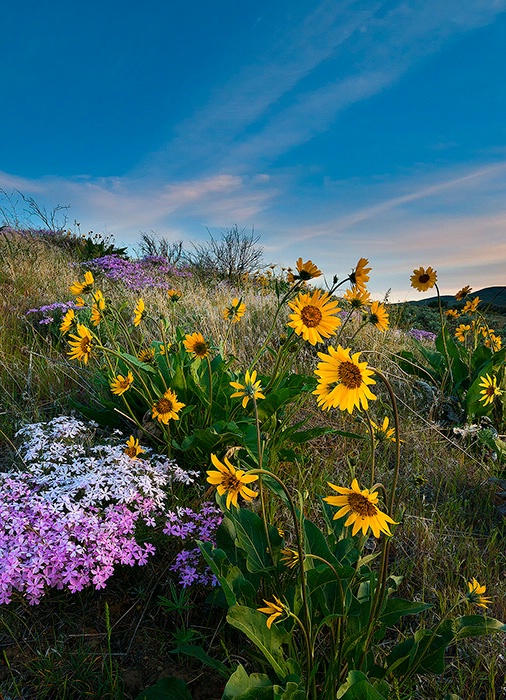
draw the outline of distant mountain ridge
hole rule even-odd
[[[478,297],[481,299],[480,309],[489,304],[506,309],[506,286],[495,286],[473,291],[465,298],[468,300]],[[449,307],[458,308],[464,305],[465,301],[457,302],[454,295],[441,295],[442,302],[446,302]],[[437,302],[437,295],[432,297],[406,302],[410,304],[419,304],[426,305],[432,303]]]

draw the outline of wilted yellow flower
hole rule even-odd
[[[371,306],[370,309],[365,317],[371,323],[378,329],[383,332],[388,329],[389,323],[389,316],[384,305],[377,301],[374,301]]]
[[[291,569],[295,568],[299,563],[299,555],[298,551],[290,548],[283,548],[281,551],[282,556],[281,559],[286,566]]]
[[[468,588],[468,592],[466,595],[467,600],[471,603],[475,604],[478,606],[486,609],[491,602],[493,602],[491,598],[483,595],[486,591],[486,585],[480,585],[478,581],[473,577],[471,581],[467,583]]]
[[[333,519],[348,516],[344,526],[353,525],[352,535],[354,535],[361,529],[364,536],[371,529],[375,537],[379,537],[381,532],[391,536],[389,524],[397,524],[391,517],[377,508],[378,493],[367,489],[361,490],[358,483],[357,479],[353,479],[351,488],[336,486],[329,482],[329,486],[340,495],[326,497],[322,499],[331,505],[342,506]]]
[[[455,295],[456,300],[459,301],[465,298],[472,290],[472,288],[468,285],[467,285],[458,291]]]
[[[448,309],[445,313],[446,316],[451,319],[455,319],[459,317],[459,315],[460,315],[458,311],[454,309]]]
[[[484,341],[484,345],[490,348],[493,352],[497,352],[501,349],[502,345],[502,337],[495,335],[492,331]]]
[[[178,412],[186,405],[178,401],[176,394],[171,389],[167,389],[163,395],[152,407],[152,418],[157,420],[162,423],[168,424],[170,420],[179,420]]]
[[[166,291],[170,301],[174,303],[180,300],[182,296],[182,293],[174,289],[170,289]]]
[[[91,320],[94,326],[98,326],[101,321],[103,317],[102,312],[105,308],[105,300],[101,290],[97,290],[93,293],[92,297],[94,300],[91,311]]]
[[[77,296],[75,300],[74,301],[75,305],[79,307],[83,307],[85,305],[85,301],[82,296]]]
[[[285,614],[285,609],[283,603],[274,595],[274,602],[268,601],[264,599],[263,600],[267,607],[257,608],[257,610],[269,616],[266,622],[268,628],[270,629],[274,621],[279,617]]]
[[[257,379],[257,373],[255,369],[250,373],[248,369],[245,374],[244,384],[237,382],[230,382],[230,386],[238,390],[231,395],[231,398],[242,397],[242,407],[245,408],[249,402],[250,398],[254,398],[256,400],[265,398],[265,396],[262,392],[261,381]]]
[[[145,305],[143,299],[139,297],[139,299],[134,310],[134,318],[133,322],[134,326],[138,326],[141,322],[145,314]]]
[[[149,364],[154,360],[155,356],[155,352],[154,348],[150,348],[152,347],[146,349],[140,350],[137,356],[138,359],[142,362]]]
[[[74,309],[69,309],[65,314],[62,320],[60,327],[60,332],[64,333],[64,334],[68,332],[72,327],[75,320],[75,313]]]
[[[126,443],[127,446],[123,453],[127,455],[131,458],[136,459],[139,454],[145,452],[145,450],[141,448],[140,444],[138,439],[131,435],[128,439]]]
[[[321,275],[322,273],[317,266],[313,264],[311,259],[304,263],[301,256],[296,263],[298,274],[294,274],[291,272],[288,273],[287,280],[290,284],[297,280],[306,281],[317,277]]]
[[[314,393],[317,397],[318,404],[324,409],[328,409],[338,407],[351,413],[355,407],[368,409],[368,400],[376,400],[368,386],[376,383],[372,376],[375,372],[367,367],[367,362],[359,362],[360,351],[351,355],[351,349],[343,349],[340,345],[336,348],[328,347],[328,354],[318,353],[322,362],[318,363],[315,373],[320,379],[320,383]]]
[[[92,345],[93,337],[91,331],[85,326],[81,324],[77,324],[77,336],[75,334],[68,336],[74,340],[69,341],[72,350],[67,353],[70,357],[70,359],[76,359],[87,364],[92,352]]]
[[[415,269],[411,278],[411,286],[421,292],[423,292],[435,286],[437,279],[437,272],[430,267],[425,270],[422,266],[419,269]]]
[[[344,293],[343,297],[350,305],[354,309],[358,310],[371,305],[371,301],[370,294],[367,290],[360,290],[355,286],[348,290]]]
[[[112,393],[116,395],[120,395],[124,394],[128,390],[129,390],[134,381],[133,373],[129,370],[126,376],[118,375],[110,382],[110,386]]]
[[[356,287],[361,291],[365,291],[367,282],[369,281],[370,277],[368,273],[371,271],[372,267],[366,267],[370,261],[364,258],[360,258],[354,271],[350,274],[349,279],[352,285]]]
[[[479,297],[475,297],[473,300],[469,301],[466,302],[462,310],[462,314],[471,314],[476,312],[477,308],[477,307],[480,302],[481,301]]]
[[[104,310],[105,308],[105,299],[103,294],[101,290],[97,289],[92,295],[92,297],[94,301],[97,305],[100,310]]]
[[[94,283],[94,279],[91,271],[86,271],[84,274],[84,282],[74,282],[70,288],[70,290],[74,295],[78,295],[89,292],[92,290]]]
[[[389,420],[388,416],[385,416],[381,425],[376,424],[375,422],[371,420],[371,424],[372,426],[375,439],[379,442],[383,442],[388,441],[396,442],[395,431],[395,427],[389,427]]]
[[[201,333],[196,332],[192,334],[187,334],[183,343],[186,349],[189,353],[193,353],[197,357],[202,359],[208,356],[210,352],[210,346]]]
[[[233,298],[231,305],[225,308],[222,313],[224,320],[230,320],[234,323],[238,322],[244,315],[246,309],[246,305],[239,298]]]
[[[231,504],[238,508],[238,495],[245,499],[243,500],[250,501],[259,494],[246,485],[258,480],[258,475],[254,474],[249,474],[245,471],[234,467],[225,455],[223,464],[216,455],[211,452],[211,460],[217,471],[211,470],[207,472],[207,481],[216,487],[219,495],[227,494],[226,503],[226,507],[229,509]]]
[[[465,342],[467,336],[471,329],[471,326],[468,324],[461,324],[456,328],[455,333],[455,337],[461,342]]]
[[[479,392],[482,396],[478,399],[485,405],[492,404],[496,396],[502,395],[503,391],[498,388],[497,383],[497,376],[490,377],[488,373],[480,378],[479,386],[484,388]]]
[[[294,328],[295,332],[313,345],[335,334],[336,329],[341,325],[341,319],[335,315],[340,311],[337,301],[333,301],[327,292],[322,293],[320,289],[310,293],[299,293],[297,297],[288,303],[289,307],[295,312],[289,315],[290,321],[287,325]]]

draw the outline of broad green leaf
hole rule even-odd
[[[437,349],[445,359],[448,355],[447,363],[453,380],[451,393],[453,394],[458,388],[468,377],[468,369],[464,360],[467,354],[467,352],[461,344],[457,345],[454,340],[450,335],[446,327],[443,328],[436,338],[435,343]]]
[[[136,357],[130,354],[122,352],[121,357],[125,362],[126,360],[127,365],[131,365],[151,374],[156,374],[156,370],[151,366],[141,361]]]
[[[353,670],[349,672],[346,682],[338,689],[336,697],[340,700],[387,700],[388,696],[381,693],[371,684],[365,674],[357,670]]]
[[[282,649],[282,645],[286,638],[286,634],[274,624],[268,629],[266,624],[267,620],[267,616],[255,609],[244,606],[237,605],[230,608],[227,617],[227,621],[234,627],[242,631],[255,645],[263,655],[281,681],[287,676],[290,671]]]
[[[307,585],[312,604],[320,613],[324,618],[344,615],[343,604],[343,594],[342,587],[345,587],[345,582],[337,580],[335,575],[331,569],[327,567],[320,566],[315,569],[309,569],[306,573],[307,581]]]
[[[305,518],[303,522],[304,534],[304,547],[307,552],[322,558],[335,568],[340,566],[340,564],[329,548],[327,541],[321,530],[311,521]],[[319,566],[322,562],[315,560],[314,562],[314,566]]]
[[[431,604],[415,602],[399,598],[389,598],[380,616],[379,621],[388,627],[396,624],[403,616],[416,614],[433,607]]]
[[[306,700],[307,696],[305,691],[301,688],[299,683],[291,682],[287,682],[284,689],[282,686],[276,685],[273,686],[273,696],[274,700]]]
[[[226,559],[225,551],[214,548],[211,542],[198,542],[198,545],[201,552],[212,572],[217,578],[227,602],[228,606],[232,606],[236,604],[237,600],[234,589],[227,579],[225,571],[223,570]]]
[[[506,625],[498,620],[479,615],[472,615],[458,618],[453,621],[452,628],[455,639],[461,639],[467,637],[484,635],[499,632],[506,632]]]
[[[246,563],[248,571],[254,573],[258,573],[272,570],[274,568],[263,521],[258,515],[249,510],[244,508],[231,510],[229,516],[233,521],[235,527],[238,546],[242,548],[246,556]],[[281,544],[281,538],[276,528],[268,526],[270,542],[273,549]]]
[[[222,700],[272,700],[273,696],[272,684],[267,675],[258,673],[248,674],[240,663],[234,673],[230,676],[223,693]]]
[[[160,680],[155,684],[144,690],[134,700],[192,700],[192,697],[185,682],[177,677],[168,677]]]
[[[420,629],[411,637],[396,645],[387,657],[388,672],[398,676],[402,676],[409,672],[421,672],[442,673],[444,669],[444,652],[453,639],[453,634],[451,630],[451,621],[447,620],[435,631],[424,629]]]

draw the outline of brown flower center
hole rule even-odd
[[[377,508],[370,502],[366,496],[354,492],[348,495],[348,503],[350,507],[354,512],[359,514],[362,518],[367,517],[371,517],[375,516],[377,512]]]
[[[208,352],[208,350],[207,343],[205,342],[199,341],[201,342],[196,342],[194,346],[194,353],[198,356],[204,357]]]
[[[80,344],[80,349],[83,354],[87,354],[90,352],[91,348],[91,340],[89,337],[85,337],[81,339]]]
[[[173,409],[173,402],[168,399],[164,397],[156,403],[155,407],[158,413],[162,415],[171,413]]]
[[[322,315],[320,310],[316,306],[308,305],[303,307],[301,311],[301,317],[303,322],[306,327],[312,328],[316,327],[320,323],[322,319]]]
[[[228,473],[223,475],[222,484],[224,488],[228,491],[239,491],[241,487],[241,483],[234,474]]]
[[[337,374],[340,381],[347,389],[358,389],[362,384],[362,375],[359,367],[350,361],[345,361],[340,363]]]
[[[426,273],[425,273],[419,276],[419,282],[423,284],[424,284],[430,281],[430,276]]]
[[[135,446],[130,446],[125,449],[124,453],[131,458],[133,458],[137,457],[138,452]]]

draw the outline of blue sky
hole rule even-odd
[[[311,258],[329,276],[345,277],[363,255],[372,263],[371,289],[379,298],[390,288],[392,300],[421,298],[409,285],[409,274],[419,265],[436,267],[442,293],[453,293],[468,283],[475,289],[506,283],[506,0],[277,0],[268,2],[152,0],[142,3],[118,0],[71,3],[56,0],[1,3],[0,20],[4,36],[0,84],[3,106],[0,145],[0,188],[11,195],[16,189],[47,207],[70,204],[69,224],[79,220],[82,230],[113,234],[117,243],[135,245],[142,231],[154,231],[170,240],[198,241],[235,223],[260,234],[266,261],[292,266],[297,257]]]

